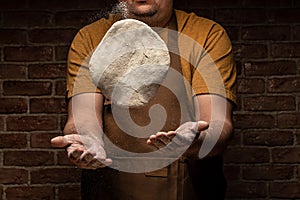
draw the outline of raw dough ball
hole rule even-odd
[[[90,60],[90,72],[94,82],[106,98],[110,99],[113,103],[122,106],[134,107],[141,106],[149,102],[156,93],[159,86],[166,76],[170,63],[170,58],[168,49],[165,43],[156,32],[155,32],[146,24],[137,20],[131,19],[126,19],[114,23],[95,50]]]

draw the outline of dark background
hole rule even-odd
[[[66,119],[65,93],[66,58],[69,45],[78,29],[105,14],[99,10],[111,5],[113,1],[93,0],[53,0],[49,1],[35,0],[0,0],[0,140],[0,200],[28,199],[75,200],[80,199],[80,171],[68,162],[64,150],[50,148],[49,139],[60,134]],[[176,2],[176,7],[215,20],[226,28],[232,41],[238,68],[238,89],[239,105],[234,114],[235,133],[232,141],[225,155],[225,173],[228,179],[228,199],[300,199],[300,48],[300,0],[182,0]]]

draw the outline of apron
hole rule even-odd
[[[209,185],[209,182],[216,183],[213,179],[201,177],[201,173],[206,174],[208,170],[213,170],[209,164],[205,170],[205,167],[208,159],[200,160],[191,160],[182,156],[168,165],[157,170],[136,173],[124,172],[124,170],[120,170],[107,167],[95,170],[83,170],[82,179],[82,199],[86,200],[185,200],[208,199],[222,199],[214,196],[216,192],[211,193],[207,199],[201,190],[202,186],[206,193],[213,187],[215,191],[216,185]],[[135,123],[140,126],[147,126],[151,121],[149,114],[149,109],[154,105],[159,104],[165,109],[166,115],[166,121],[162,129],[157,131],[166,131],[175,130],[183,123],[189,121],[194,121],[194,111],[192,103],[188,97],[182,74],[180,57],[172,52],[178,52],[177,39],[177,35],[162,32],[161,35],[168,45],[169,50],[173,48],[170,52],[171,63],[170,68],[177,71],[182,76],[176,79],[168,72],[163,83],[159,88],[155,96],[149,103],[142,107],[129,109],[130,116]],[[118,125],[114,119],[112,112],[112,107],[109,102],[105,102],[103,118],[104,124],[104,132],[108,138],[104,142],[105,146],[108,141],[126,151],[138,154],[143,153],[150,153],[156,151],[146,143],[147,137],[141,138],[135,137],[126,133]],[[159,164],[164,161],[164,157],[147,157],[139,158],[138,156],[129,157],[107,150],[108,157],[112,159],[114,163],[128,162],[128,170],[135,165],[143,166]],[[174,14],[169,26],[170,29],[177,30],[177,22]],[[176,94],[163,85],[171,85],[175,86]],[[213,171],[213,175],[220,173],[220,168]],[[213,166],[220,166],[220,163],[213,163]],[[124,108],[116,108],[122,113]],[[223,197],[224,191],[217,193]],[[154,116],[159,120],[161,116]],[[200,179],[204,184],[199,184]],[[141,131],[133,129],[129,131]],[[180,96],[180,103],[177,97]]]

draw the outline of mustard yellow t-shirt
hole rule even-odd
[[[189,14],[183,11],[175,10],[178,27],[178,47],[181,58],[182,72],[188,83],[191,87],[191,91],[188,90],[189,95],[208,94],[215,94],[223,96],[235,103],[236,101],[235,85],[236,79],[236,70],[233,58],[231,43],[224,29],[217,23],[208,19],[196,16],[194,13]],[[101,19],[83,28],[78,32],[73,41],[70,48],[68,57],[67,88],[67,97],[69,98],[77,94],[89,92],[101,92],[92,81],[88,67],[89,60],[94,50],[101,41],[105,34],[115,21],[121,19],[115,15],[111,15],[108,19]]]

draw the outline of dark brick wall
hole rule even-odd
[[[238,89],[239,105],[234,114],[235,132],[233,139],[225,154],[225,171],[228,181],[228,199],[300,199],[300,50],[300,0],[176,0],[176,7],[215,20],[224,26],[228,32],[232,41],[238,68]],[[64,95],[66,60],[68,46],[78,29],[103,15],[113,0],[54,0],[50,1],[30,0],[2,0],[0,4],[0,170],[0,200],[21,199],[36,199],[73,200],[80,199],[80,170],[76,169],[67,159],[64,150],[50,148],[49,139],[60,134],[66,118]]]

